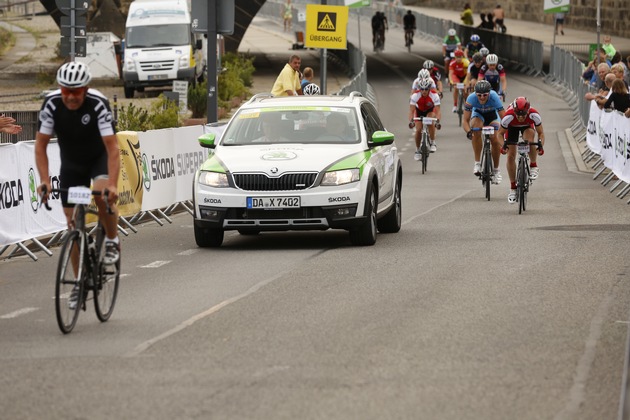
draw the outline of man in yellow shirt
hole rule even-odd
[[[300,73],[299,71],[301,63],[301,58],[297,55],[291,55],[288,63],[284,67],[277,78],[272,88],[271,92],[273,96],[292,96],[302,94],[300,79]]]

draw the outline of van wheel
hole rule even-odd
[[[125,85],[124,90],[124,94],[126,99],[130,99],[134,97],[134,88],[132,87],[126,87]]]

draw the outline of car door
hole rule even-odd
[[[392,145],[382,146],[373,148],[370,162],[377,172],[379,180],[379,203],[390,200],[393,193],[394,177],[394,156],[392,153]],[[365,122],[368,139],[370,139],[375,131],[381,131],[385,130],[378,114],[374,106],[368,102],[364,102],[361,107],[361,113]]]

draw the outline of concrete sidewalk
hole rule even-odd
[[[15,38],[15,44],[13,47],[0,57],[0,70],[3,70],[21,59],[31,53],[31,51],[36,47],[36,41],[34,36],[27,31],[17,26],[4,21],[0,21],[0,27],[14,34]]]
[[[543,42],[544,46],[547,51],[554,42],[554,25],[511,19],[506,15],[505,23],[507,30],[507,34],[537,40]],[[564,26],[564,35],[557,35],[555,38],[555,44],[592,44],[597,43],[597,28],[595,27],[589,30],[578,30]],[[461,23],[459,11],[410,6],[405,6],[406,9],[429,16],[446,20],[450,20],[456,23]],[[624,60],[630,53],[630,39],[612,36],[612,44],[622,55]],[[479,14],[483,11],[475,10],[475,26],[480,23]],[[600,37],[602,43],[605,32],[601,32]],[[463,44],[469,40],[461,40]]]

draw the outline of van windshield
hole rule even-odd
[[[125,42],[125,48],[144,48],[166,46],[178,46],[190,44],[190,34],[189,25],[185,24],[173,24],[171,25],[160,25],[140,26],[128,27]]]

